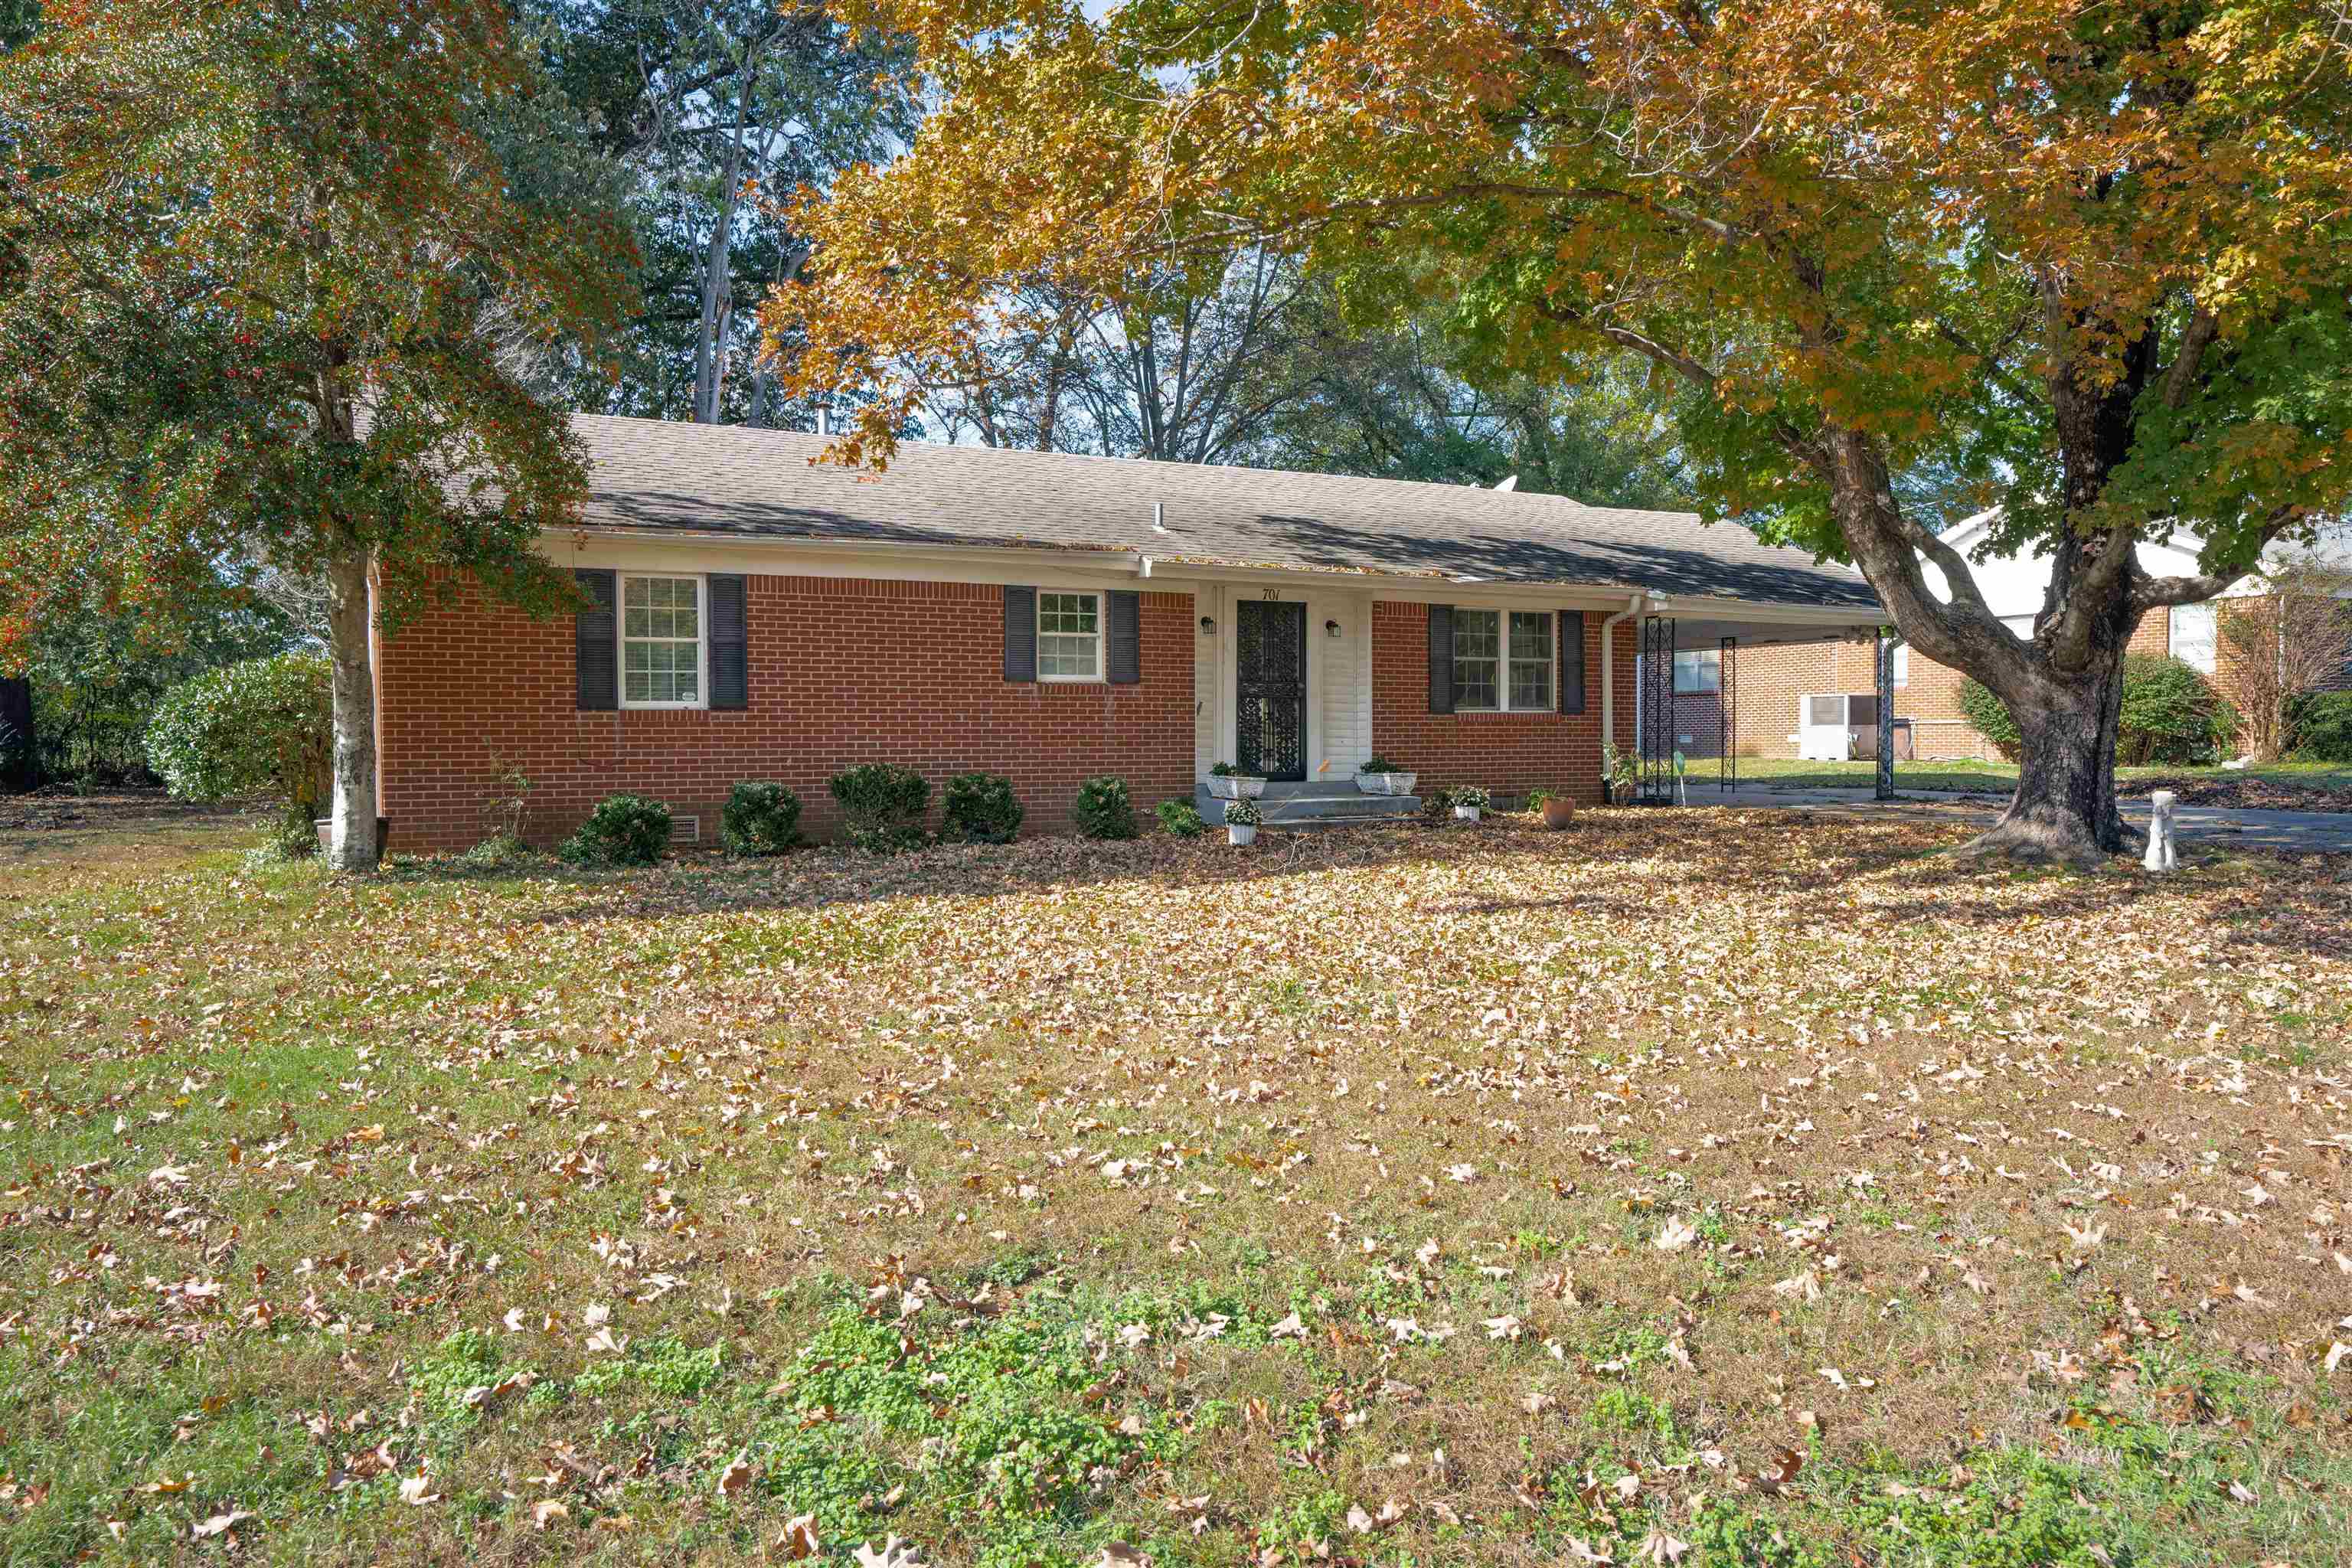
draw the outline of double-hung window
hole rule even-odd
[[[1454,707],[1455,710],[1548,710],[1552,707],[1555,685],[1554,616],[1550,613],[1456,608],[1453,612],[1454,648]]]
[[[1037,595],[1036,675],[1040,680],[1091,681],[1103,679],[1102,599],[1100,594],[1040,591]]]
[[[1680,651],[1674,655],[1674,690],[1677,695],[1719,693],[1721,689],[1721,658],[1719,650]]]
[[[2168,653],[2207,675],[2216,672],[2218,653],[2216,603],[2210,601],[2200,604],[2172,606],[2168,627]]]
[[[625,575],[622,580],[622,703],[630,708],[695,708],[705,703],[705,679],[703,580],[698,576]]]

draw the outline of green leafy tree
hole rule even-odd
[[[10,268],[0,300],[0,656],[16,659],[32,630],[61,609],[57,586],[103,576],[110,597],[130,606],[161,605],[224,560],[258,560],[326,582],[335,730],[333,863],[360,869],[376,863],[372,618],[389,627],[467,583],[540,613],[576,603],[571,583],[536,548],[542,531],[575,520],[585,489],[584,460],[562,417],[541,398],[550,363],[611,327],[625,292],[628,239],[614,215],[566,202],[567,185],[500,158],[541,86],[499,0],[319,0],[231,5],[116,0],[48,13],[33,39],[0,58],[0,252]]]
[[[585,125],[592,146],[625,177],[625,205],[642,255],[634,300],[615,343],[617,376],[576,375],[571,390],[581,406],[616,414],[780,426],[813,423],[813,406],[787,407],[775,394],[772,369],[756,357],[756,308],[767,289],[797,276],[810,247],[770,199],[804,184],[824,187],[842,167],[885,156],[912,136],[919,111],[909,49],[894,36],[856,32],[822,5],[774,0],[532,0],[521,8],[554,80]]]
[[[246,583],[223,573],[187,581],[167,605],[133,607],[107,602],[94,582],[79,596],[61,589],[52,599],[49,612],[20,647],[19,665],[29,680],[37,733],[37,760],[43,776],[122,780],[146,770],[145,741],[148,726],[166,691],[207,670],[285,651],[303,636],[285,612]]]
[[[305,850],[315,842],[313,825],[326,801],[333,747],[330,663],[319,654],[288,653],[209,670],[169,690],[157,707],[145,737],[150,763],[176,796],[205,801],[267,793],[278,794],[286,807],[279,837],[288,849]]]

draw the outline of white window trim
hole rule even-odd
[[[1488,706],[1455,702],[1453,711],[1459,713],[1558,713],[1560,673],[1560,618],[1556,611],[1496,605],[1452,605],[1458,634],[1458,616],[1465,612],[1493,612],[1498,616],[1497,705]],[[1510,704],[1511,666],[1514,662],[1509,652],[1509,616],[1514,614],[1544,615],[1549,623],[1551,651],[1548,701],[1538,707],[1515,707]]]
[[[620,707],[626,710],[695,710],[708,708],[709,690],[709,634],[707,574],[669,571],[620,572],[616,586],[615,646],[617,695]],[[627,586],[632,580],[665,580],[691,581],[697,585],[697,700],[690,701],[633,700],[627,697]],[[682,639],[635,639],[659,641]]]
[[[1104,682],[1107,679],[1108,620],[1108,598],[1104,591],[1093,589],[1066,589],[1040,585],[1035,592],[1034,635],[1037,638],[1035,658],[1038,668],[1035,679],[1042,683],[1085,684]],[[1049,675],[1043,672],[1043,640],[1047,635],[1067,637],[1084,634],[1047,633],[1043,626],[1047,596],[1091,598],[1095,603],[1094,671],[1088,675]]]
[[[1910,645],[1906,642],[1898,644],[1892,651],[1892,686],[1898,689],[1906,689],[1909,683]]]

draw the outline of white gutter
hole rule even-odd
[[[1642,612],[1647,595],[1637,593],[1629,597],[1625,608],[1609,616],[1601,625],[1602,738],[1604,744],[1613,744],[1615,737],[1614,719],[1613,630],[1622,623]],[[1608,780],[1602,781],[1605,793]]]

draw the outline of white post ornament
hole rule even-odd
[[[2155,872],[2168,872],[2177,869],[2178,860],[2175,841],[2175,810],[2177,796],[2174,792],[2158,790],[2151,795],[2151,813],[2147,847],[2143,862],[2144,868]]]

